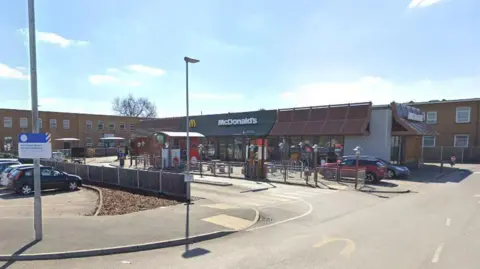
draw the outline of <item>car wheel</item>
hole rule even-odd
[[[24,195],[28,195],[32,194],[33,190],[33,189],[30,185],[26,184],[24,185],[23,185],[20,191],[20,193]]]
[[[76,191],[78,188],[77,182],[76,181],[72,181],[68,183],[68,189],[71,191]]]
[[[392,170],[388,170],[388,178],[395,178],[396,176],[394,171]]]
[[[377,178],[375,174],[370,172],[368,173],[366,173],[365,178],[366,183],[373,183],[377,182]]]

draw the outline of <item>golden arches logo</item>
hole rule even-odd
[[[195,119],[191,119],[190,121],[189,119],[189,127],[191,128],[195,128],[197,126],[196,121]]]

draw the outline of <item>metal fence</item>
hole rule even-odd
[[[50,166],[66,172],[78,175],[87,182],[95,184],[109,185],[116,186],[132,190],[140,190],[182,198],[187,198],[187,187],[184,181],[184,174],[180,173],[174,173],[162,171],[148,171],[136,169],[127,169],[116,167],[95,166],[72,163],[47,161],[41,160],[42,164],[46,166]]]
[[[461,163],[480,163],[480,148],[476,147],[467,147],[469,148],[459,147],[440,146],[438,147],[423,147],[422,151],[424,162],[431,162],[450,161],[451,156],[455,154],[456,162]]]
[[[199,162],[191,166],[192,173],[203,176],[223,177],[256,180],[260,180],[264,179],[272,181],[282,181],[288,183],[299,183],[304,184],[311,183],[317,179],[334,180],[348,182],[354,182],[357,177],[361,184],[365,184],[365,169],[348,169],[328,168],[319,167],[315,169],[304,165],[300,163],[295,164],[290,162],[278,163],[268,163],[264,165],[263,169],[257,165],[251,166],[245,163],[237,162]]]

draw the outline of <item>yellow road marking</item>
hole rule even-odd
[[[218,215],[207,218],[201,219],[204,221],[208,222],[225,227],[235,230],[240,230],[248,227],[251,223],[251,221],[236,217],[224,214],[220,214],[222,215]]]
[[[331,239],[326,239],[321,242],[320,242],[313,246],[315,248],[320,248],[326,245],[331,243],[340,241],[344,242],[345,245],[340,254],[348,258],[354,252],[356,248],[356,245],[352,240],[344,238],[329,238]]]

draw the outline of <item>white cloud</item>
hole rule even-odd
[[[442,0],[411,0],[410,5],[409,3],[408,8],[422,8],[427,7],[438,3]]]
[[[243,99],[243,95],[239,94],[227,94],[229,93],[223,94],[212,93],[200,92],[195,92],[190,94],[190,98],[202,99],[209,100],[236,100]]]
[[[135,65],[130,65],[125,68],[127,69],[134,72],[141,73],[153,76],[160,76],[165,74],[165,71],[159,68],[151,67],[143,65],[137,64],[133,64]]]
[[[401,102],[416,101],[426,101],[434,99],[450,99],[469,98],[473,97],[480,82],[480,77],[473,77],[457,78],[440,81],[433,81],[428,79],[406,83],[397,83],[383,78],[372,76],[367,76],[356,81],[344,82],[320,82],[303,85],[291,91],[284,92],[279,97],[283,101],[282,105],[293,106],[312,106],[334,104],[340,104],[371,101],[375,104],[387,104],[393,101]]]
[[[89,44],[89,42],[87,41],[68,39],[59,35],[55,33],[47,32],[43,32],[37,31],[36,34],[36,40],[41,42],[53,44],[57,45],[63,48],[69,47],[72,46],[84,46]],[[20,33],[24,35],[27,39],[28,41],[28,29],[19,29]]]
[[[29,75],[24,73],[23,72],[24,69],[17,67],[18,68],[9,67],[8,65],[0,63],[0,78],[12,79],[27,80],[29,79]]]
[[[96,85],[108,84],[117,83],[119,82],[119,79],[117,77],[109,75],[92,75],[88,77],[91,84]]]

